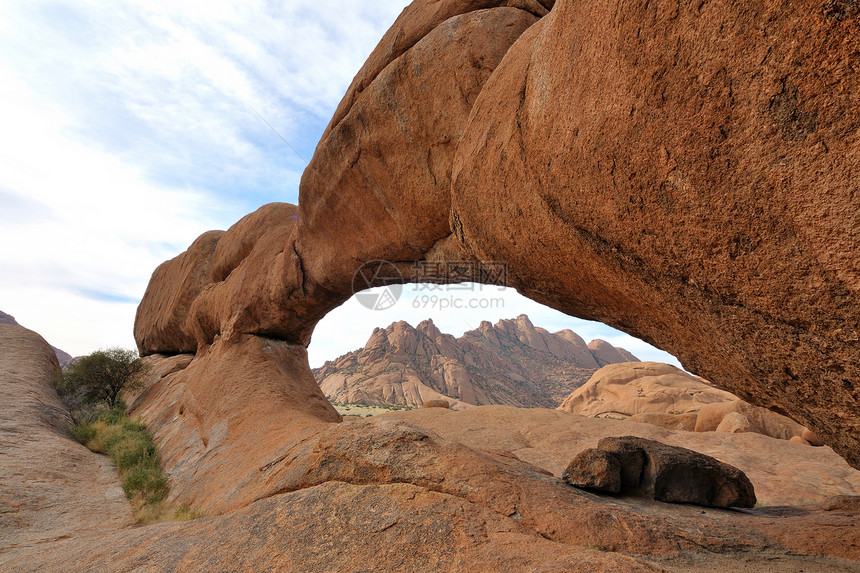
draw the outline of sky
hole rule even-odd
[[[275,201],[297,203],[300,175],[345,90],[380,38],[407,4],[406,0],[223,1],[143,0],[104,2],[92,0],[0,0],[0,295],[0,309],[74,356],[113,346],[134,347],[132,330],[136,308],[157,265],[181,253],[199,234],[211,229],[224,229],[263,204]],[[535,325],[554,331],[569,327],[588,340],[600,337],[645,359],[678,363],[673,357],[606,326],[573,318],[534,303],[510,289],[472,285],[433,290],[427,285],[406,285],[393,308],[373,311],[354,298],[331,313],[318,326],[309,349],[312,367],[363,345],[374,329],[402,319],[414,324],[431,317],[443,332],[459,335],[486,320],[493,322],[527,313]]]

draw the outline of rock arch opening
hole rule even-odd
[[[530,300],[505,287],[467,283],[448,284],[414,283],[366,290],[329,313],[317,324],[308,349],[310,366],[325,395],[334,403],[356,403],[376,406],[421,407],[426,401],[445,400],[455,409],[487,404],[552,408],[559,407],[573,390],[583,385],[599,369],[608,364],[642,360],[680,364],[672,356],[605,325],[576,319]],[[397,301],[389,304],[388,294]]]
[[[531,299],[569,315],[600,321],[676,355],[687,369],[756,404],[781,409],[816,432],[855,467],[860,467],[860,319],[855,172],[860,168],[854,133],[845,130],[845,117],[858,115],[860,88],[823,93],[816,75],[798,75],[791,62],[808,61],[807,70],[833,70],[849,88],[859,80],[839,66],[860,49],[860,38],[802,5],[705,17],[686,7],[669,16],[646,4],[616,20],[613,10],[592,10],[589,3],[564,1],[549,11],[520,9],[505,2],[417,2],[405,10],[360,71],[320,142],[301,183],[299,205],[268,204],[224,232],[206,233],[183,255],[157,268],[136,316],[135,336],[142,354],[195,354],[193,362],[150,395],[150,410],[167,417],[182,400],[197,401],[199,417],[170,436],[210,445],[197,453],[205,460],[229,426],[258,461],[269,456],[264,435],[290,442],[316,424],[339,419],[313,381],[305,349],[319,320],[352,296],[355,272],[368,261],[392,261],[407,282],[423,280],[415,264],[504,261],[508,271],[504,283]],[[783,98],[786,76],[793,75],[792,104],[817,121],[799,132],[765,109]],[[815,41],[790,44],[777,41],[815,22]],[[230,480],[230,466],[212,467],[209,477]],[[750,36],[766,20],[774,33]],[[765,53],[770,67],[758,71]],[[679,44],[691,50],[675,57]]]

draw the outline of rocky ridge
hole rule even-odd
[[[754,406],[725,391],[718,389],[701,378],[689,374],[671,365],[649,362],[614,364],[601,368],[582,386],[570,394],[557,409],[596,418],[628,419],[632,421],[648,423],[672,429],[702,432],[712,431],[732,433],[754,432],[776,438],[809,443],[802,436],[810,436],[809,430],[787,417],[760,407]]]
[[[62,350],[55,347],[51,346],[58,360],[61,367],[69,363],[73,358],[71,355]],[[17,326],[21,326],[17,322],[14,317],[0,310],[0,324],[5,324]]]
[[[553,333],[533,325],[527,316],[521,315],[515,319],[499,321],[495,326],[485,321],[477,329],[466,332],[459,338],[441,333],[431,320],[423,321],[415,328],[402,321],[375,330],[364,347],[333,360],[314,370],[314,375],[324,394],[332,401],[374,404],[397,404],[420,408],[428,400],[448,399],[454,409],[478,405],[500,404],[522,407],[556,407],[573,390],[585,382],[601,367],[611,363],[638,361],[632,354],[601,340],[593,340],[587,346],[583,339],[569,329]]]

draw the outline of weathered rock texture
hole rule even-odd
[[[688,503],[711,507],[753,507],[756,502],[754,488],[745,474],[735,467],[689,449],[666,445],[660,442],[631,436],[603,438],[596,448],[583,451],[572,460],[561,477],[572,485],[600,491],[644,496],[659,501],[674,503]]]
[[[362,263],[382,259],[398,264],[404,279],[451,280],[446,270],[429,277],[415,268],[414,261],[498,261],[508,264],[504,281],[526,295],[572,315],[606,322],[679,356],[685,368],[755,404],[790,414],[860,468],[860,255],[860,215],[854,174],[860,167],[860,109],[858,12],[851,2],[752,2],[680,4],[674,1],[560,0],[552,5],[525,0],[418,0],[405,10],[360,71],[319,144],[301,182],[299,207],[266,206],[223,235],[205,234],[188,253],[158,269],[140,307],[135,332],[142,353],[196,352],[199,358],[218,338],[226,344],[249,334],[306,346],[317,320],[352,295],[352,277]]]
[[[786,440],[802,435],[806,429],[789,418],[743,401],[732,394],[714,387],[701,378],[693,376],[671,365],[647,362],[613,364],[600,369],[583,385],[569,395],[558,409],[591,417],[623,419],[654,424],[668,428],[692,431],[745,432],[754,432]]]
[[[513,320],[501,320],[495,326],[484,320],[477,330],[467,331],[460,339],[441,332],[429,319],[414,328],[402,320],[384,329],[376,328],[364,348],[347,354],[313,371],[324,394],[333,401],[375,404],[396,404],[419,407],[428,400],[448,399],[456,410],[475,405],[497,404],[524,407],[556,407],[575,388],[581,385],[604,364],[637,360],[635,356],[602,340],[595,340],[588,345],[575,333],[569,330],[552,333],[533,325],[526,315],[521,315]]]
[[[860,495],[860,472],[852,468],[829,447],[815,448],[772,438],[756,433],[731,434],[710,432],[701,433],[673,430],[648,424],[617,420],[588,418],[556,410],[536,409],[521,409],[504,406],[484,406],[461,411],[416,410],[387,413],[380,417],[403,420],[473,448],[493,452],[509,452],[519,458],[560,478],[571,460],[584,449],[596,448],[602,438],[630,435],[692,450],[712,457],[738,468],[745,473],[753,484],[760,506],[803,506],[824,502],[834,497]]]
[[[151,385],[138,397],[140,411],[150,400],[154,411],[164,411],[164,402],[176,407],[174,414],[151,422],[173,460],[172,488],[194,496],[219,515],[190,522],[130,527],[95,510],[109,507],[90,466],[71,449],[56,450],[30,443],[22,433],[1,429],[10,438],[12,470],[0,483],[14,491],[13,504],[35,483],[44,495],[32,502],[51,534],[19,527],[1,530],[7,543],[0,547],[0,571],[83,571],[344,570],[656,571],[661,564],[687,571],[691,563],[722,571],[742,563],[771,570],[849,571],[860,557],[860,532],[856,527],[860,497],[835,498],[822,505],[804,508],[762,508],[740,513],[686,508],[627,498],[605,499],[570,488],[540,466],[522,460],[541,452],[545,459],[570,456],[570,451],[603,432],[636,431],[698,437],[729,456],[764,449],[763,440],[777,444],[775,460],[793,467],[790,478],[801,490],[827,496],[845,490],[819,480],[804,482],[799,475],[827,462],[832,476],[842,471],[858,476],[828,448],[810,448],[755,435],[697,434],[614,420],[596,420],[554,410],[480,406],[463,412],[434,408],[402,412],[409,422],[392,415],[340,424],[305,425],[274,441],[265,420],[258,420],[257,441],[219,460],[217,453],[232,446],[224,440],[230,425],[243,423],[226,415],[224,428],[199,428],[180,437],[189,419],[202,417],[190,397],[201,388],[186,386],[171,396],[167,390],[181,373],[209,366],[184,355],[152,357]],[[0,387],[4,417],[25,430],[48,414],[43,405],[52,400],[43,376],[17,376],[17,371],[56,373],[57,364],[41,338],[20,328],[11,343],[0,326]],[[245,414],[272,415],[282,405],[275,390],[283,380],[254,379],[261,391],[248,398],[275,401],[271,412],[230,402],[234,388],[217,386],[230,409]],[[234,350],[250,357],[273,351],[285,368],[291,359],[288,347],[254,349],[239,342]],[[94,496],[88,515],[60,503],[73,475],[77,504]],[[227,461],[234,480],[212,471],[215,464]],[[210,480],[206,492],[187,465]],[[435,424],[457,440],[422,427]],[[775,481],[774,471],[759,472],[764,482]],[[765,464],[761,456],[751,455],[745,464]],[[255,365],[250,359],[236,363],[237,370]],[[186,452],[176,451],[179,437],[189,446]],[[90,459],[99,457],[72,443]],[[38,455],[17,456],[22,448]],[[267,463],[258,466],[258,456],[265,455]],[[200,441],[209,447],[200,457]],[[46,444],[55,438],[39,435]],[[796,534],[815,530],[814,536]]]
[[[59,542],[38,552],[26,549],[0,556],[4,571],[67,571],[69,562],[91,571],[259,571],[270,570],[320,572],[337,571],[508,571],[527,570],[600,572],[610,570],[653,573],[661,570],[650,563],[623,555],[561,544],[540,537],[515,521],[460,499],[407,484],[359,485],[329,483],[263,500],[227,516],[182,524],[165,524],[124,532],[100,539],[82,538]]]
[[[307,365],[307,354],[303,347],[257,336],[246,335],[229,343],[220,340],[192,361],[190,355],[148,358],[153,367],[150,384],[132,404],[132,412],[142,416],[152,430],[161,449],[162,464],[171,477],[171,500],[193,504],[208,511],[221,511],[240,507],[273,491],[260,477],[259,468],[268,463],[283,444],[303,438],[316,427],[341,420],[340,416],[320,392]]]
[[[153,359],[152,384],[136,402],[135,413],[144,416],[161,446],[165,468],[171,475],[171,499],[179,504],[187,502],[209,513],[225,512],[280,491],[296,489],[295,482],[315,464],[335,468],[327,470],[362,476],[362,484],[393,479],[390,467],[414,458],[412,441],[424,442],[420,433],[398,438],[373,438],[378,432],[375,420],[359,420],[344,427],[319,422],[319,416],[299,417],[273,392],[282,379],[256,379],[261,393],[238,392],[236,385],[253,361],[237,363],[228,383],[213,392],[226,404],[220,407],[214,398],[196,399],[209,394],[204,387],[190,385],[198,376],[182,367],[191,361],[186,356]],[[647,424],[605,419],[594,419],[555,410],[487,406],[459,412],[435,408],[382,415],[418,425],[449,440],[492,452],[512,452],[517,458],[560,477],[568,462],[582,449],[595,446],[605,436],[636,435],[705,453],[744,471],[755,486],[760,501],[766,505],[791,505],[821,502],[838,495],[860,495],[860,473],[852,469],[829,448],[812,448],[752,433],[736,434],[673,431]],[[321,440],[356,444],[351,455],[331,454],[310,462],[304,458],[320,448]],[[441,474],[431,478],[398,477],[411,483],[433,483],[449,470],[435,452],[435,462],[427,458],[428,466],[437,465]],[[208,424],[208,408],[224,408],[216,412],[223,422]],[[459,460],[453,466],[478,468],[474,461]],[[344,479],[340,473],[330,479]]]
[[[755,510],[739,515],[666,510],[624,500],[609,505],[540,471],[558,453],[529,446],[492,450],[486,427],[451,424],[479,420],[486,408],[414,410],[410,421],[445,425],[438,432],[385,418],[341,424],[312,377],[304,351],[318,319],[353,295],[353,275],[363,264],[384,259],[396,265],[405,280],[452,281],[454,262],[506,263],[505,277],[479,273],[475,280],[503,283],[569,314],[605,322],[672,352],[689,369],[752,403],[786,412],[860,468],[860,255],[860,216],[854,175],[860,168],[859,12],[851,2],[679,3],[672,1],[417,0],[405,10],[360,71],[320,142],[300,184],[300,206],[269,204],[225,232],[206,233],[183,255],[157,268],[137,314],[135,336],[142,354],[195,355],[168,358],[134,409],[153,427],[173,481],[172,498],[198,505],[210,514],[237,511],[196,525],[168,526],[145,538],[154,551],[141,554],[131,536],[110,540],[127,567],[181,562],[204,533],[223,541],[193,555],[247,568],[262,568],[281,555],[283,567],[320,558],[301,540],[326,538],[318,523],[358,526],[362,541],[350,555],[364,566],[383,566],[374,552],[389,546],[404,570],[436,551],[437,533],[462,561],[435,561],[441,568],[473,570],[511,564],[553,568],[588,546],[663,559],[679,552],[818,551],[858,559],[857,504],[851,500],[796,514]],[[675,435],[747,473],[762,497],[788,483],[852,489],[854,477],[828,448],[813,448],[752,433],[689,433],[642,425],[640,431]],[[495,427],[497,443],[526,442],[554,434],[533,420],[512,434],[512,413]],[[616,424],[552,411],[557,449],[572,459],[573,419],[600,424]],[[327,506],[371,509],[383,498],[380,522],[347,521]],[[419,552],[382,543],[414,527]],[[779,465],[793,456],[820,456],[811,473]],[[745,429],[739,410],[720,417],[725,429]],[[411,499],[424,512],[391,520]],[[298,524],[288,516],[298,506],[313,508]],[[838,484],[827,479],[840,468],[850,473]],[[105,563],[104,555],[88,553],[93,566]],[[824,540],[796,532],[827,531]],[[68,553],[80,556],[80,545],[69,541]],[[523,556],[535,540],[540,553]],[[636,424],[617,421],[629,435]],[[14,557],[34,559],[23,547]],[[787,454],[762,460],[762,452]]]
[[[620,459],[610,452],[594,448],[589,448],[579,453],[569,464],[562,475],[562,479],[569,484],[586,489],[619,494],[622,490],[622,467]]]
[[[860,213],[855,174],[860,166],[860,95],[858,13],[853,2],[788,2],[679,3],[671,0],[625,2],[558,0],[551,12],[520,37],[488,80],[475,103],[457,149],[452,177],[452,218],[455,235],[478,259],[508,261],[509,283],[525,295],[573,315],[602,321],[642,338],[680,358],[685,368],[756,404],[782,410],[814,431],[860,468]]]
[[[36,545],[75,534],[111,531],[133,522],[130,505],[125,498],[117,474],[107,458],[93,453],[73,440],[66,430],[67,418],[51,383],[60,369],[53,348],[37,334],[20,326],[0,323],[0,461],[0,557],[11,548]]]

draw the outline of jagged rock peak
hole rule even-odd
[[[604,362],[636,360],[630,353],[602,342],[600,358],[593,354],[579,336],[568,330],[554,334],[535,326],[525,314],[513,319],[499,320],[495,326],[484,320],[477,329],[469,331],[458,338],[441,332],[431,319],[424,320],[414,328],[406,321],[397,321],[385,328],[376,328],[364,347],[328,362],[315,371],[315,377],[326,395],[336,401],[419,406],[426,400],[449,399],[455,409],[481,404],[502,404],[526,407],[555,407],[574,389],[586,381]]]
[[[416,330],[424,334],[432,339],[442,336],[441,332],[431,319],[428,318],[418,324]]]

